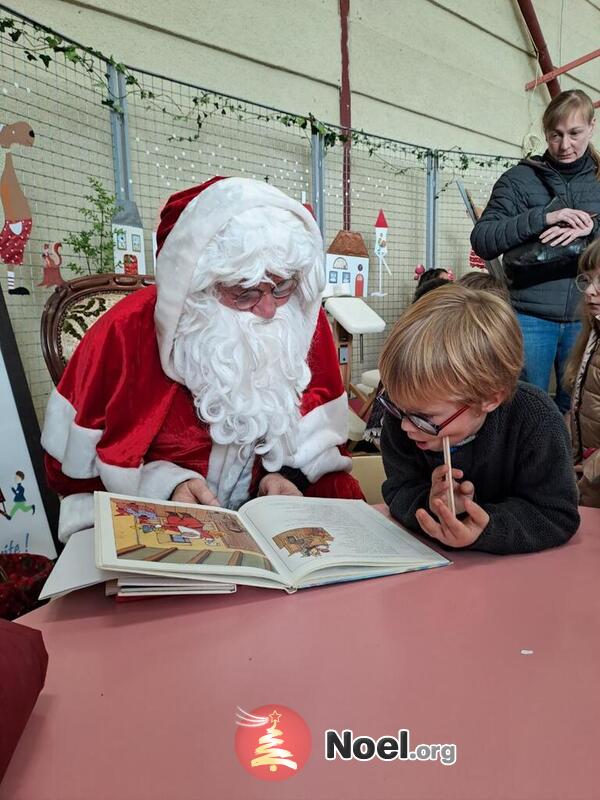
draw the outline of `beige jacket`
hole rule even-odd
[[[600,507],[600,321],[595,319],[574,387],[572,402],[571,429],[575,463],[583,465],[583,473],[579,481],[580,505]],[[592,454],[587,454],[587,450],[593,450]]]

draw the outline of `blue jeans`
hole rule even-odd
[[[525,354],[525,367],[522,379],[548,392],[552,369],[556,370],[556,390],[555,401],[560,411],[564,413],[570,409],[570,396],[563,386],[563,374],[571,350],[581,329],[581,322],[554,322],[518,312],[517,317],[523,334]]]

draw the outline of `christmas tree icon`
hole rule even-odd
[[[297,764],[293,759],[293,755],[290,751],[280,747],[284,742],[282,731],[277,728],[281,715],[275,709],[269,716],[272,725],[267,729],[267,733],[259,738],[259,745],[255,750],[256,758],[252,759],[251,764],[252,767],[261,766],[268,766],[270,772],[276,772],[279,766],[285,766],[295,770],[297,769]]]

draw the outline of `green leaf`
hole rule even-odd
[[[77,52],[75,46],[70,46],[72,47],[65,48],[64,53],[66,59],[74,63],[81,61],[81,58]]]

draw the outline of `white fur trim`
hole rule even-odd
[[[87,529],[94,527],[94,505],[92,493],[78,493],[63,498],[60,505],[59,526],[58,534],[61,541],[66,542],[72,534]]]
[[[73,478],[88,478],[97,477],[99,473],[96,464],[96,447],[103,433],[103,429],[94,429],[81,427],[75,423],[76,410],[55,388],[50,396],[46,411],[41,440],[42,447],[50,455],[60,462],[62,471],[67,476]]]
[[[128,494],[160,500],[170,498],[177,485],[185,480],[204,477],[195,472],[164,461],[151,462],[137,469],[130,469],[107,465],[97,459],[101,477],[106,489],[121,494]],[[74,533],[94,526],[94,505],[92,493],[77,493],[65,497],[61,500],[59,523],[59,539],[64,542]]]
[[[331,472],[341,471],[350,472],[352,467],[352,460],[350,457],[342,456],[337,447],[332,447],[322,453],[310,462],[302,467],[302,471],[306,477],[311,483],[315,483],[320,477]]]
[[[156,267],[157,301],[154,315],[161,362],[164,372],[173,380],[181,383],[181,378],[174,369],[172,362],[172,349],[173,341],[198,258],[211,239],[233,218],[250,209],[258,207],[276,207],[289,210],[301,219],[308,232],[315,240],[319,253],[323,250],[322,236],[312,214],[297,201],[289,197],[272,185],[251,179],[234,177],[219,181],[208,187],[189,202],[168,235],[157,258]],[[325,284],[325,274],[324,265],[321,258],[319,264],[308,278],[311,285],[314,301],[307,311],[308,324],[314,329],[318,313],[320,296]],[[210,287],[214,281],[213,276],[207,273],[206,288]]]
[[[200,474],[165,461],[150,462],[137,468],[128,468],[107,464],[97,458],[99,475],[106,490],[118,493],[151,498],[156,500],[169,499],[172,493],[178,484],[186,480],[196,478],[203,478]]]
[[[348,405],[346,393],[335,399],[317,407],[302,417],[299,423],[297,438],[299,445],[295,453],[284,455],[284,465],[300,469],[312,484],[325,474],[333,471],[351,471],[351,458],[341,455],[337,447],[346,443],[348,435]],[[263,460],[265,468],[269,470],[268,455]]]
[[[208,470],[206,478],[208,486],[223,507],[236,510],[249,498],[249,491],[252,475],[252,470],[254,459],[254,454],[244,463],[239,461],[239,452],[240,446],[236,444],[222,445],[213,442],[210,454]]]
[[[180,467],[170,462],[162,461],[157,461],[142,465],[141,476],[138,493],[142,497],[168,500],[177,486],[184,481],[198,478],[204,480],[203,476],[194,471]]]
[[[126,468],[104,463],[97,455],[97,445],[103,435],[103,429],[93,429],[81,427],[75,423],[76,409],[54,389],[48,403],[41,440],[42,446],[46,452],[60,462],[62,471],[66,476],[78,479],[100,477],[107,491],[143,496],[158,499],[168,499],[178,484],[191,478],[203,478],[200,474],[165,461],[151,462],[136,468]]]

